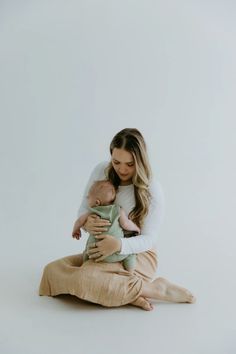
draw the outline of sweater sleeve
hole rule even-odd
[[[124,238],[120,240],[122,244],[120,253],[123,254],[141,253],[151,249],[156,248],[157,237],[159,232],[160,227],[163,221],[165,213],[165,199],[163,191],[161,184],[157,181],[151,183],[150,188],[150,192],[152,197],[151,200],[148,214],[145,219],[144,224],[141,230],[141,235],[129,238]]]
[[[97,165],[96,165],[91,174],[88,181],[86,186],[82,197],[82,201],[78,210],[77,215],[78,218],[83,214],[89,211],[88,208],[87,198],[88,192],[91,186],[95,181],[105,179],[105,175],[104,170],[106,167],[108,163],[109,162],[102,162]]]

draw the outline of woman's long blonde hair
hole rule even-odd
[[[134,187],[135,200],[136,204],[132,211],[130,212],[129,217],[132,221],[140,227],[143,227],[144,220],[148,213],[150,202],[151,196],[149,190],[149,185],[152,172],[148,158],[146,144],[142,135],[137,129],[133,128],[125,128],[116,134],[112,140],[110,146],[110,152],[112,156],[113,148],[123,149],[131,153],[134,159],[135,165],[135,173],[132,179]],[[117,189],[120,184],[120,179],[113,167],[111,161],[105,171],[106,177],[112,182],[116,189]]]

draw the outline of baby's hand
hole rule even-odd
[[[81,230],[80,229],[76,229],[76,231],[73,231],[72,236],[74,238],[78,240],[81,238]]]

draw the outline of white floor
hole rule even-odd
[[[176,210],[176,220],[169,209],[159,242],[159,275],[191,289],[198,298],[195,304],[175,304],[152,302],[156,305],[152,313],[130,306],[110,309],[85,302],[71,296],[62,296],[57,298],[39,297],[37,293],[43,266],[51,260],[81,251],[85,238],[80,244],[70,238],[70,225],[62,227],[61,231],[49,233],[43,232],[42,221],[38,223],[40,231],[36,230],[37,217],[27,224],[25,215],[21,220],[11,220],[3,228],[5,232],[4,246],[1,250],[1,338],[0,344],[2,353],[7,354],[20,353],[41,354],[73,352],[94,353],[118,353],[122,350],[126,352],[142,353],[146,350],[169,354],[197,354],[201,353],[234,354],[236,349],[235,338],[236,331],[235,318],[235,253],[231,247],[234,227],[224,224],[226,213],[221,209],[222,217],[216,213],[216,207],[211,205],[216,217],[211,219],[212,213],[205,214],[205,218],[189,216],[186,207],[185,222]],[[206,198],[206,206],[202,205],[202,216],[208,205]],[[44,218],[44,222],[50,226],[50,221]],[[190,203],[189,208],[194,208]]]

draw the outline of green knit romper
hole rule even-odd
[[[88,208],[91,213],[94,213],[99,216],[103,219],[109,220],[111,224],[108,230],[99,235],[106,234],[116,237],[118,239],[125,237],[123,231],[119,223],[120,211],[120,206],[113,204],[105,206],[99,206],[91,208]],[[122,255],[118,252],[117,252],[105,258],[103,261],[109,263],[114,262],[118,262],[123,261],[123,265],[125,269],[129,271],[134,269],[136,264],[136,255],[134,254],[126,255]],[[98,240],[92,235],[90,233],[86,244],[86,248],[83,254],[83,258],[84,262],[89,259],[87,254],[88,246],[92,243],[98,242]]]

